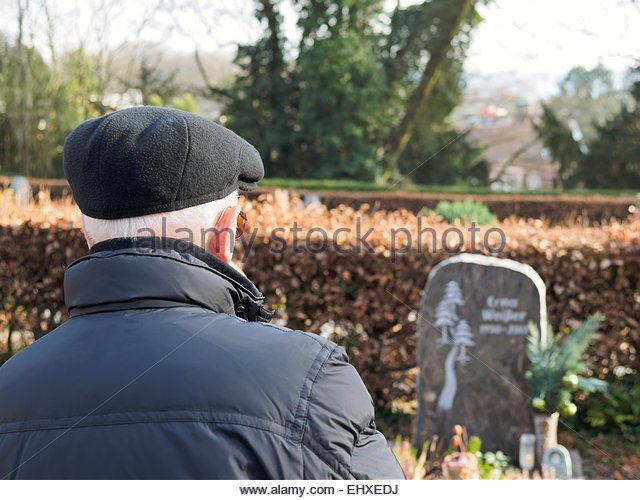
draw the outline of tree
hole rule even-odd
[[[452,308],[450,304],[443,300],[438,305],[435,312],[436,318],[434,324],[436,327],[441,329],[440,345],[449,344],[448,329],[456,324],[458,318],[454,308]]]
[[[543,106],[543,115],[535,126],[538,136],[550,152],[553,158],[559,165],[559,181],[563,187],[584,186],[590,188],[640,188],[640,105],[640,80],[630,77],[631,84],[627,94],[627,103],[622,105],[617,113],[600,123],[592,121],[593,135],[592,139],[586,139],[574,133],[569,124],[565,123],[548,105]],[[640,75],[640,67],[631,71],[630,75]]]
[[[126,41],[113,49],[110,36],[113,21],[126,5],[120,0],[98,0],[92,21],[85,26],[86,33],[77,47],[64,53],[58,51],[59,30],[67,28],[55,22],[60,17],[49,11],[54,2],[18,0],[15,20],[16,36],[10,38],[0,32],[0,167],[6,171],[39,177],[59,177],[63,176],[62,159],[63,143],[69,132],[80,122],[111,110],[102,103],[105,92],[119,92],[114,62],[118,57]],[[139,65],[136,77],[133,82],[127,78],[121,79],[120,86],[140,88],[146,103],[155,103],[195,111],[195,99],[191,94],[180,91],[174,81],[176,71],[162,71],[156,68],[159,58],[154,62],[145,56],[129,60]],[[135,22],[139,31],[152,17],[153,7],[149,4]],[[89,44],[94,47],[95,53],[88,53],[84,47]],[[128,73],[121,67],[120,74],[131,74],[134,67],[132,63]]]
[[[437,408],[439,412],[447,412],[452,409],[457,389],[457,379],[455,367],[456,357],[458,353],[458,346],[454,344],[451,348],[445,359],[444,368],[445,380],[441,391],[437,401]]]
[[[49,83],[52,75],[41,55],[36,49],[27,46],[22,42],[24,35],[21,31],[13,44],[5,38],[0,41],[0,100],[3,104],[0,118],[2,138],[0,145],[3,168],[28,176],[37,173],[46,173],[50,165],[49,158],[50,147],[48,137],[50,131],[48,118],[50,113],[49,102]]]
[[[322,177],[373,180],[377,174],[377,165],[375,161],[376,144],[372,139],[382,118],[384,83],[383,71],[376,58],[374,49],[376,38],[371,26],[373,17],[381,8],[380,0],[360,0],[326,3],[303,1],[297,3],[303,8],[300,23],[304,33],[300,45],[296,75],[299,85],[297,145],[302,149],[302,156],[297,176],[304,177],[316,176],[319,171]]]
[[[461,289],[458,283],[452,280],[448,282],[445,289],[444,300],[453,305],[463,305],[464,302]]]
[[[140,90],[142,97],[142,103],[145,105],[156,104],[161,106],[177,94],[178,90],[175,84],[175,79],[178,71],[176,69],[167,73],[162,69],[160,56],[154,62],[150,64],[148,57],[143,55],[140,60],[135,80],[123,79],[122,82],[126,88],[134,88]]]
[[[453,333],[453,341],[459,348],[459,354],[457,358],[457,361],[464,365],[468,362],[469,358],[465,348],[475,345],[470,326],[466,320],[461,319],[455,327]]]
[[[630,95],[633,100],[631,104],[622,108],[616,115],[601,125],[596,125],[596,138],[589,143],[589,152],[583,159],[575,176],[588,187],[599,187],[625,189],[640,189],[640,81],[635,81],[630,91]],[[640,72],[640,67],[636,71]]]
[[[417,122],[406,148],[398,159],[397,170],[393,175],[423,184],[451,184],[461,180],[478,185],[487,183],[489,165],[482,155],[484,150],[471,144],[468,139],[469,130],[460,132],[449,121],[450,114],[461,101],[464,88],[463,65],[470,41],[470,33],[481,20],[474,9],[469,15],[461,31],[455,39],[440,70],[438,78],[431,93],[417,112]],[[389,142],[389,136],[398,126],[406,105],[406,95],[410,95],[416,84],[416,77],[423,71],[424,61],[430,54],[438,40],[438,27],[457,5],[450,2],[426,2],[394,10],[391,23],[391,30],[381,57],[385,64],[388,86],[390,94],[387,121],[391,126],[383,141]]]
[[[438,411],[447,412],[452,409],[457,389],[457,379],[455,365],[457,361],[464,365],[468,362],[469,358],[466,348],[474,345],[472,332],[468,323],[464,319],[460,319],[453,331],[453,343],[445,359],[444,369],[445,379],[441,392],[438,398],[437,405]]]
[[[25,46],[20,49],[5,38],[0,38],[0,102],[4,104],[0,108],[0,163],[4,169],[27,176],[48,177],[59,177],[63,176],[62,159],[62,147],[67,134],[80,122],[99,114],[99,103],[97,95],[97,82],[91,61],[82,48],[56,57],[50,57],[50,66],[45,62],[42,54],[32,47]],[[28,81],[19,84],[13,81],[16,75],[26,71],[31,75]],[[22,63],[29,65],[27,69],[19,70]]]
[[[389,151],[399,171],[415,180],[452,183],[461,178],[472,177],[482,183],[489,166],[480,157],[481,151],[466,142],[466,134],[457,132],[447,119],[460,97],[462,86],[460,75],[470,32],[480,19],[473,8],[475,0],[433,0],[402,8],[398,5],[391,14],[385,13],[382,0],[295,0],[301,38],[295,49],[282,33],[279,0],[260,0],[255,14],[266,30],[263,36],[256,44],[239,47],[236,60],[242,71],[230,89],[208,89],[225,98],[228,124],[255,145],[261,153],[268,175],[325,178],[381,179]],[[436,156],[427,169],[414,169],[427,155]],[[446,153],[433,155],[444,148]]]
[[[98,81],[93,63],[89,55],[82,47],[61,55],[50,81],[48,111],[46,121],[50,163],[47,169],[39,171],[37,175],[45,177],[63,177],[62,156],[62,147],[67,135],[82,121],[98,116],[104,112],[99,97]]]
[[[561,187],[572,187],[575,183],[578,166],[583,159],[584,155],[583,149],[578,141],[574,138],[571,129],[556,114],[547,104],[543,104],[543,111],[541,116],[534,126],[538,137],[554,159],[559,165],[557,176],[557,181]]]
[[[390,179],[395,172],[399,161],[407,146],[417,125],[421,110],[433,91],[447,62],[447,55],[451,48],[453,40],[460,31],[463,25],[472,13],[475,6],[475,0],[458,0],[454,3],[448,2],[447,16],[440,18],[439,34],[437,41],[430,54],[429,59],[423,70],[419,83],[413,90],[409,99],[407,100],[403,118],[391,135],[388,150],[388,157],[383,174],[383,179]]]
[[[284,38],[281,32],[282,17],[279,12],[279,2],[275,0],[261,0],[256,11],[256,16],[260,22],[266,26],[265,34],[256,44],[239,46],[235,60],[241,71],[230,90],[211,89],[226,100],[225,114],[228,118],[228,125],[257,147],[262,156],[267,174],[273,176],[281,176],[293,175],[296,167],[296,158],[291,153],[294,142],[294,125],[297,91],[290,69],[285,62],[284,53]]]
[[[449,344],[448,329],[456,324],[459,319],[456,312],[456,306],[464,303],[461,290],[457,282],[453,281],[449,281],[446,286],[444,294],[435,311],[435,316],[434,325],[441,330],[440,344]]]
[[[574,128],[581,134],[585,141],[592,141],[595,137],[595,126],[603,123],[617,113],[622,105],[621,94],[615,87],[612,72],[600,63],[592,69],[587,69],[581,66],[572,67],[559,83],[559,90],[557,95],[550,99],[548,106],[565,122],[575,122]]]

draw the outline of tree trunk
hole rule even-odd
[[[388,153],[388,160],[382,175],[382,181],[386,183],[396,171],[398,162],[414,132],[418,117],[418,113],[430,95],[440,76],[441,69],[444,64],[453,39],[460,30],[475,4],[475,0],[458,0],[460,5],[457,13],[431,54],[428,62],[424,69],[420,83],[414,90],[407,103],[405,116],[393,134]]]
[[[456,357],[458,353],[458,346],[453,345],[445,360],[445,383],[438,399],[437,406],[438,410],[445,412],[450,411],[452,408],[457,388],[457,381],[455,367]]]
[[[280,36],[280,23],[276,9],[273,0],[259,0],[262,7],[262,12],[267,21],[269,34],[267,42],[270,55],[269,67],[270,81],[271,83],[269,91],[269,107],[274,116],[277,116],[278,112],[284,105],[275,89],[282,89],[280,84],[284,67],[284,58]],[[269,143],[269,149],[263,160],[268,171],[271,170],[273,158],[280,158],[282,154],[279,147]]]
[[[25,176],[29,176],[30,170],[31,138],[31,117],[33,104],[31,82],[31,70],[25,49],[24,40],[24,19],[28,6],[28,1],[24,4],[18,0],[18,29],[17,46],[18,58],[20,69],[21,82],[14,89],[14,95],[21,93],[20,120],[20,132],[18,133],[19,143],[20,173]]]
[[[489,185],[501,180],[509,166],[523,154],[540,141],[540,138],[537,136],[532,139],[526,143],[517,148],[503,163],[494,177],[490,178],[488,182]]]

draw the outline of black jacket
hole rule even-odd
[[[196,478],[229,479],[328,479],[403,478],[402,471],[382,434],[375,430],[373,401],[342,348],[318,336],[267,324],[272,314],[261,306],[264,297],[243,275],[200,248],[169,239],[114,239],[94,246],[92,253],[69,266],[65,276],[65,296],[71,319],[0,366],[0,478]]]

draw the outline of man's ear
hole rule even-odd
[[[213,254],[226,263],[231,263],[235,241],[235,235],[237,224],[237,218],[241,210],[240,205],[235,206],[227,207],[218,217],[213,226],[209,240],[207,244],[207,249]]]

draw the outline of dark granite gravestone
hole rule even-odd
[[[430,271],[423,295],[418,325],[418,358],[419,374],[417,386],[418,408],[415,437],[417,447],[434,435],[449,438],[453,424],[465,425],[470,435],[478,435],[483,441],[483,450],[503,450],[511,459],[517,459],[520,434],[533,432],[532,410],[524,376],[528,363],[526,351],[529,321],[538,324],[545,336],[547,323],[546,312],[545,286],[541,278],[530,266],[510,260],[473,254],[461,254],[441,262]]]

